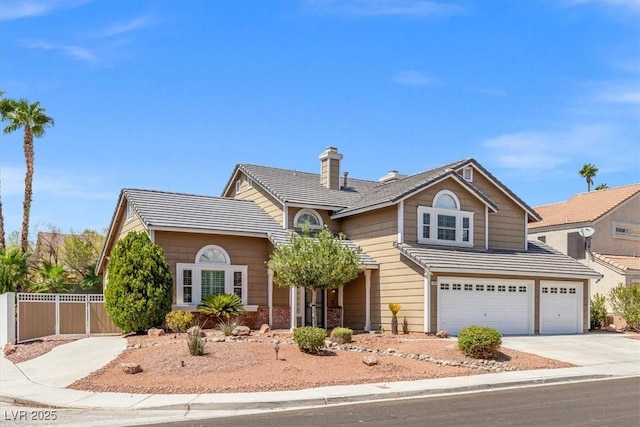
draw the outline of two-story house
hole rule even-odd
[[[529,224],[529,237],[543,241],[555,249],[570,256],[602,274],[602,278],[593,283],[590,290],[591,297],[596,293],[607,296],[612,288],[621,283],[627,285],[640,281],[640,183],[577,194],[566,201],[537,207],[534,209],[541,217],[541,221]],[[607,300],[607,307],[611,314],[611,308]],[[615,324],[620,324],[619,318]]]
[[[108,272],[108,256],[117,240],[132,230],[145,230],[153,241],[162,247],[175,279],[174,309],[194,310],[204,295],[215,292],[234,292],[240,295],[247,311],[244,321],[254,327],[267,322],[272,328],[290,328],[311,322],[310,290],[273,286],[273,273],[265,266],[271,252],[280,245],[286,245],[291,233],[299,232],[304,225],[345,233],[345,245],[361,248],[362,272],[358,278],[337,290],[319,291],[317,310],[323,327],[343,326],[367,331],[390,327],[389,303],[401,303],[400,319],[407,318],[411,332],[434,332],[444,329],[455,335],[465,326],[476,324],[492,326],[507,334],[581,333],[588,329],[589,280],[601,277],[597,272],[537,241],[528,241],[527,225],[540,219],[537,213],[474,159],[466,159],[407,176],[393,170],[378,181],[352,179],[343,169],[343,155],[330,146],[319,157],[320,174],[238,163],[219,197],[129,189],[122,189],[98,266],[99,273]]]

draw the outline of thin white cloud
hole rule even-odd
[[[414,70],[407,70],[396,73],[392,77],[392,81],[399,84],[409,86],[425,86],[439,84],[440,82],[436,79],[431,78],[426,76],[422,73],[418,71]]]
[[[528,173],[535,171],[548,171],[570,162],[577,157],[609,157],[613,155],[617,157],[620,153],[611,153],[608,144],[616,139],[616,129],[606,124],[599,125],[579,125],[563,131],[547,132],[534,131],[506,134],[484,141],[482,146],[494,160],[499,167],[524,170]]]
[[[91,49],[79,46],[59,44],[43,40],[32,40],[23,42],[23,46],[30,49],[45,51],[57,51],[67,56],[79,61],[86,62],[95,63],[99,61],[99,58],[95,52]]]
[[[599,92],[595,96],[596,100],[611,103],[625,104],[640,105],[640,89],[634,84],[633,87],[623,87],[619,86],[615,87],[610,87]]]
[[[150,25],[150,21],[148,17],[142,16],[129,21],[110,25],[102,33],[102,37],[112,37],[120,35],[141,29],[146,27]]]
[[[57,10],[71,8],[79,6],[87,2],[86,0],[2,0],[2,5],[0,8],[0,21],[6,21],[25,18],[35,17],[52,13]]]
[[[73,198],[93,200],[99,199],[112,198],[112,194],[97,191],[96,188],[102,179],[96,177],[87,175],[81,176],[77,174],[71,175],[66,171],[46,169],[40,170],[36,169],[33,182],[33,190],[35,194],[42,194],[46,193],[49,196],[61,196]],[[24,181],[25,173],[24,168],[2,165],[0,175],[1,197],[22,196],[24,193]]]
[[[450,15],[460,13],[463,9],[458,5],[433,1],[419,0],[353,0],[349,1],[337,0],[309,0],[304,2],[305,8],[308,11],[315,14],[332,15],[341,15],[359,17],[392,16],[408,16],[421,17]]]

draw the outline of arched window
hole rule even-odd
[[[216,245],[209,245],[202,248],[197,254],[195,259],[195,263],[227,264],[230,264],[230,259],[228,253],[222,248]]]
[[[294,227],[301,228],[307,226],[312,229],[322,229],[323,225],[322,219],[320,215],[314,210],[308,209],[302,209],[295,214],[294,221]]]
[[[433,207],[442,209],[446,209],[459,210],[460,206],[457,196],[452,192],[448,190],[443,190],[436,194],[434,200]]]

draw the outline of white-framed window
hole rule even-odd
[[[253,188],[253,180],[250,178],[248,178],[247,181],[247,189],[249,189]]]
[[[460,204],[459,200],[455,194],[448,190],[442,190],[436,194],[432,207],[418,206],[418,243],[424,243],[441,244],[465,246],[473,246],[473,224],[474,212],[460,211]]]
[[[471,182],[473,181],[473,168],[471,167],[466,167],[464,168],[463,169],[463,173],[462,173],[464,181]]]
[[[134,211],[132,205],[128,201],[126,209],[126,221],[129,221],[133,219],[134,217]]]
[[[322,218],[315,210],[309,209],[302,209],[297,212],[294,218],[294,227],[298,228],[302,228],[307,225],[310,229],[323,229],[323,223]]]
[[[176,263],[177,281],[177,290],[176,301],[178,305],[198,305],[204,297],[211,294],[228,293],[235,293],[241,298],[243,305],[247,305],[248,265],[232,265],[229,255],[222,247],[215,245],[209,245],[202,248],[196,255],[194,263]]]
[[[242,180],[239,179],[235,184],[235,192],[236,194],[240,193],[241,190]]]

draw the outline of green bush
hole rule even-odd
[[[319,352],[319,350],[325,346],[326,330],[318,327],[305,326],[293,329],[293,337],[295,342],[301,351],[314,354]]]
[[[330,337],[332,341],[339,344],[350,343],[352,340],[353,331],[351,329],[342,327],[337,327],[332,330]]]
[[[216,316],[220,319],[228,319],[233,316],[237,316],[245,311],[240,297],[234,293],[229,294],[211,294],[204,297],[201,304],[198,305],[198,310],[203,313],[210,314]]]
[[[493,328],[473,325],[465,328],[460,331],[458,335],[458,347],[466,356],[481,359],[494,359],[498,356],[498,351],[502,343],[502,336],[500,332]]]
[[[601,327],[605,321],[607,316],[607,312],[605,303],[606,299],[604,295],[596,293],[591,299],[590,308],[590,317],[591,329],[595,329]]]
[[[108,281],[105,291],[105,307],[108,314],[115,324],[125,332],[143,332],[162,324],[166,316],[171,310],[173,291],[173,279],[161,247],[151,242],[146,233],[142,232],[130,232],[122,239],[117,242],[110,256]]]
[[[175,333],[183,333],[187,330],[193,319],[193,315],[191,312],[179,311],[172,311],[166,315],[165,320],[168,328]]]
[[[189,350],[190,355],[195,356],[200,356],[204,354],[205,342],[200,335],[201,331],[200,327],[197,326],[192,328],[189,332],[187,336],[187,342]]]
[[[621,316],[627,322],[627,327],[633,330],[640,330],[640,283],[633,283],[629,285],[620,284],[611,290],[609,294],[609,300],[614,312]]]

